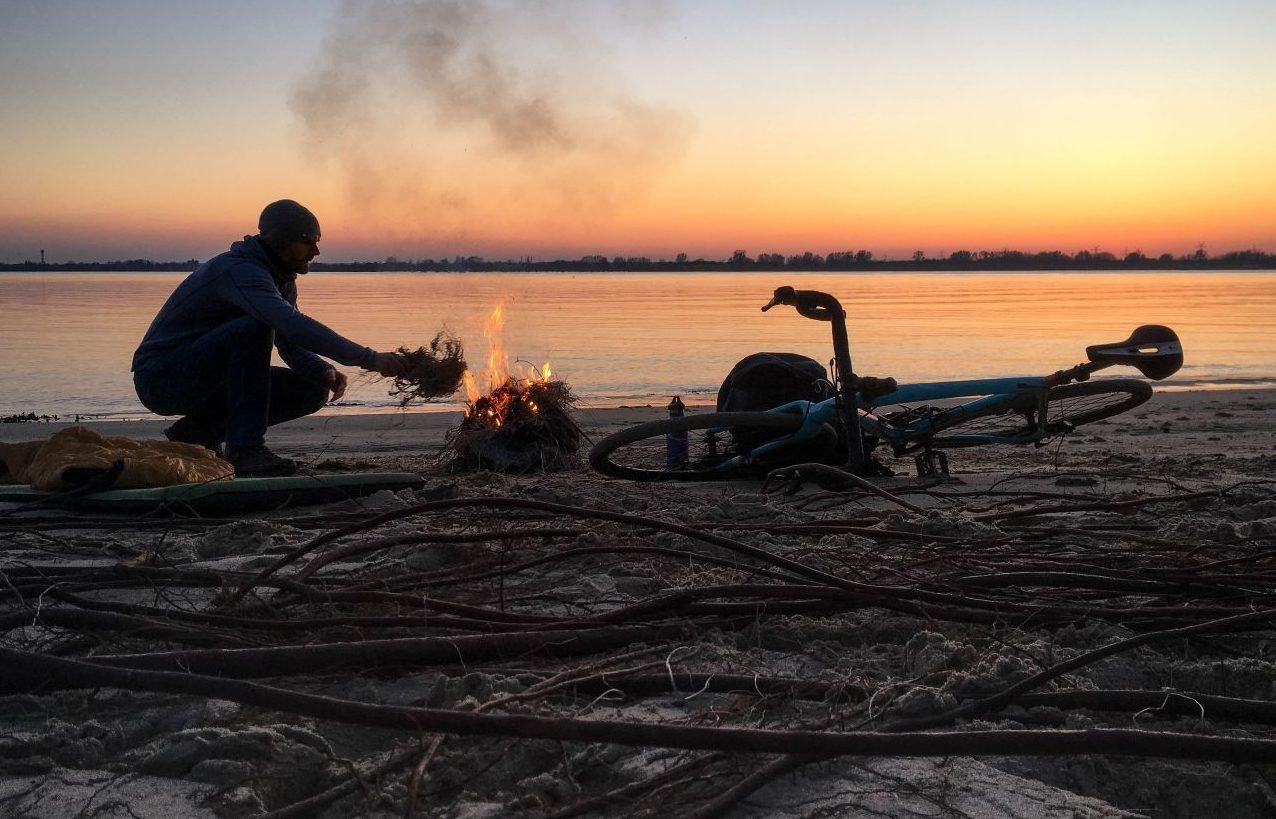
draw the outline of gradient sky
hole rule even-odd
[[[280,197],[298,198],[320,215],[325,260],[440,257],[464,253],[496,258],[636,255],[723,258],[739,247],[751,253],[870,249],[880,257],[996,248],[1173,252],[1276,248],[1276,2],[1229,0],[826,2],[794,0],[345,2],[334,0],[110,0],[0,0],[0,261],[50,260],[207,258],[254,228],[262,204]]]

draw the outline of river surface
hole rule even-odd
[[[853,365],[861,374],[897,377],[901,382],[1043,374],[1084,361],[1086,345],[1124,340],[1138,324],[1165,324],[1179,332],[1185,351],[1185,367],[1162,385],[1169,389],[1276,386],[1276,272],[1147,272],[917,273],[603,273],[577,274],[311,273],[299,281],[301,309],[347,337],[378,350],[425,344],[442,326],[463,339],[472,367],[482,369],[488,352],[482,324],[497,304],[504,304],[503,342],[512,360],[551,364],[555,376],[568,382],[587,407],[665,403],[676,393],[693,403],[711,403],[723,378],[738,359],[756,351],[794,351],[827,363],[832,351],[828,325],[800,318],[789,308],[759,311],[779,284],[831,292],[848,309]],[[149,417],[133,393],[129,366],[133,350],[160,305],[185,273],[0,273],[0,415],[27,413],[125,418]],[[350,369],[351,387],[343,404],[326,412],[397,410],[384,381]],[[419,408],[451,411],[461,406],[460,398]]]

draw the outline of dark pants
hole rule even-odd
[[[147,361],[134,374],[135,389],[144,406],[159,415],[185,415],[190,422],[205,428],[213,439],[224,440],[228,446],[241,447],[263,444],[266,427],[314,413],[328,401],[328,387],[306,379],[289,368],[269,366],[274,334],[268,325],[246,316],[225,323],[188,345]]]

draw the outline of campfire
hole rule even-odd
[[[468,399],[463,422],[448,436],[449,469],[454,472],[484,469],[520,473],[561,469],[572,462],[580,446],[582,434],[570,415],[576,401],[568,386],[560,380],[553,380],[549,362],[540,367],[518,361],[519,373],[512,373],[508,355],[503,344],[504,308],[499,304],[483,323],[489,350],[486,370],[477,374],[467,369],[461,379]]]

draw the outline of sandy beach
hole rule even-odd
[[[435,462],[457,414],[320,415],[271,430],[274,449],[327,472],[412,471],[426,478],[424,489],[231,518],[139,518],[0,506],[5,636],[0,648],[0,814],[20,816],[617,816],[1272,816],[1276,800],[1276,391],[1159,392],[1147,405],[1043,447],[955,450],[950,481],[919,482],[909,460],[886,461],[898,475],[880,482],[896,499],[805,484],[790,494],[758,483],[644,484],[602,478],[583,467],[548,474],[440,473]],[[590,439],[666,414],[662,406],[580,411],[574,417]],[[105,434],[158,439],[163,421],[97,423]],[[45,437],[65,424],[3,424],[4,442]]]
[[[412,458],[437,454],[448,431],[461,422],[461,412],[391,412],[363,414],[318,414],[271,428],[268,442],[271,448],[287,456],[310,462],[327,456],[357,458]],[[626,426],[667,416],[667,412],[653,405],[609,409],[583,409],[576,412],[575,419],[587,433],[596,438]],[[104,422],[88,422],[89,426],[105,435],[119,435],[142,439],[163,439],[163,429],[172,421],[156,420],[124,420]],[[65,419],[55,422],[0,425],[0,441],[12,442],[41,439],[74,423]],[[693,406],[692,411],[709,411],[707,406]]]
[[[7,1],[0,14],[0,819],[569,819],[945,819],[1276,818],[1276,59],[1276,1],[1143,3],[291,0],[257,3]],[[262,451],[259,421],[307,414],[268,430]]]

